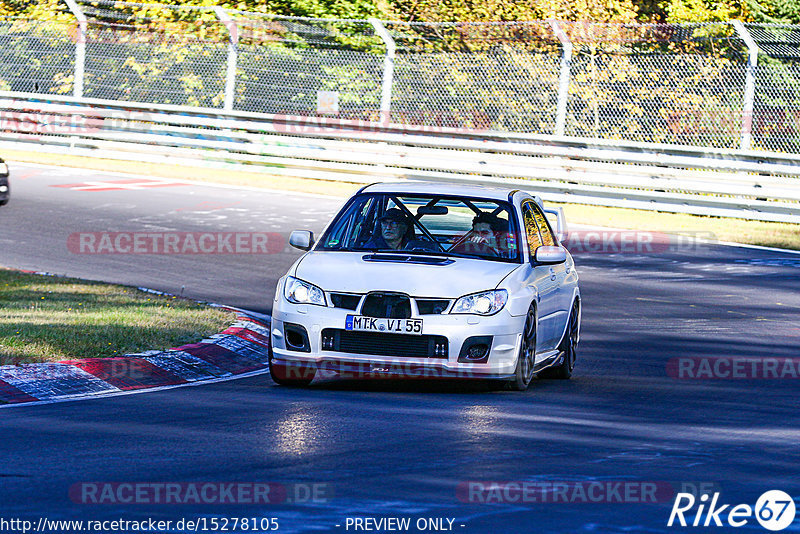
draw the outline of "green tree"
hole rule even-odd
[[[800,0],[724,0],[720,1],[702,0],[666,0],[661,4],[665,13],[667,21],[676,23],[687,22],[710,22],[737,19],[750,22],[788,24],[800,24]]]
[[[275,14],[304,17],[325,18],[363,19],[370,17],[380,17],[384,14],[386,5],[382,7],[373,0],[267,0],[259,2],[249,2],[248,10],[256,10]]]
[[[466,22],[539,20],[551,18],[562,20],[579,20],[631,22],[636,19],[638,11],[632,0],[576,0],[569,2],[558,0],[536,0],[529,2],[509,0],[389,0],[389,16],[403,20],[419,22],[440,22],[461,21]]]
[[[282,15],[306,17],[362,19],[383,14],[388,10],[383,0],[247,0],[242,1],[210,0],[146,0],[142,3],[150,2],[171,5],[187,5],[218,6],[245,11],[254,11]],[[42,19],[59,11],[66,11],[65,0],[0,0],[0,16],[27,15]]]
[[[707,0],[667,0],[663,3],[666,14],[666,22],[679,23],[687,22],[696,23],[726,21],[732,19],[741,19],[746,11],[743,4],[738,0],[711,1]]]
[[[800,0],[744,0],[751,19],[755,22],[786,24],[800,24]]]

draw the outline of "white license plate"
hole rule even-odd
[[[345,330],[352,331],[362,331],[404,334],[421,335],[423,323],[422,319],[399,319],[377,318],[362,316],[348,315],[346,319]]]

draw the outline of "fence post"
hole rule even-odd
[[[236,23],[224,8],[215,5],[214,12],[218,19],[226,26],[229,36],[226,77],[223,109],[227,111],[232,111],[233,109],[235,94],[235,86],[238,58],[238,52],[237,48],[239,36],[238,27]]]
[[[87,20],[80,7],[75,0],[65,0],[71,12],[78,22],[78,33],[75,51],[75,60],[73,90],[73,95],[78,98],[83,97],[84,85],[85,59],[86,51]]]
[[[745,42],[749,52],[746,74],[746,78],[742,117],[742,122],[740,142],[740,149],[745,150],[751,149],[753,116],[754,111],[755,89],[755,78],[759,49],[749,32],[741,21],[737,20],[731,22],[740,38]]]
[[[396,45],[394,40],[386,29],[382,22],[374,18],[369,18],[368,20],[375,30],[377,34],[383,41],[386,47],[386,57],[385,55],[380,109],[382,121],[387,123],[391,122],[391,102],[394,72],[394,63],[396,51]]]
[[[562,137],[565,133],[565,128],[569,90],[570,72],[572,53],[572,45],[568,37],[556,20],[549,20],[550,24],[554,33],[558,39],[562,47],[562,54],[560,68],[556,120],[554,135]]]

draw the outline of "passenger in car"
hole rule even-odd
[[[461,252],[502,257],[507,257],[508,253],[508,245],[507,241],[508,225],[506,221],[491,213],[483,212],[473,218],[471,231],[467,235],[465,240],[455,247],[454,252]]]

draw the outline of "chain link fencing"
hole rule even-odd
[[[800,153],[800,26],[725,23],[632,25],[544,21],[497,23],[410,23],[367,20],[308,19],[200,6],[173,6],[97,0],[81,2],[53,13],[52,21],[0,18],[0,90],[275,114],[333,117],[432,128],[458,128],[724,148]]]
[[[66,94],[72,91],[75,62],[75,44],[70,38],[74,25],[66,22],[45,22],[16,18],[0,19],[0,90],[48,94]]]

